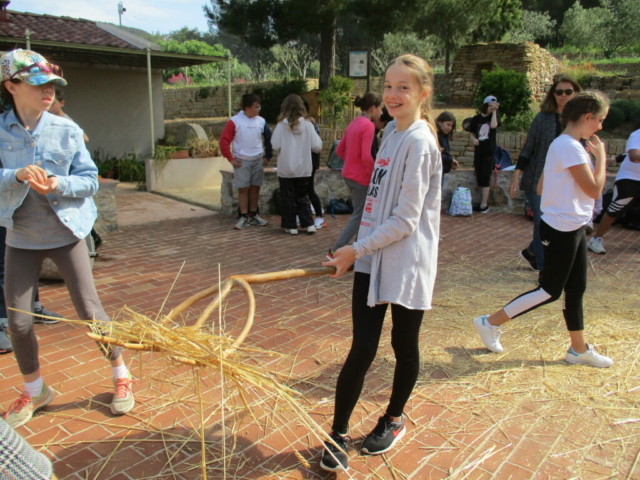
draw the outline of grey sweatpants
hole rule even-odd
[[[106,314],[98,297],[92,274],[87,246],[84,239],[66,246],[53,249],[41,250],[20,249],[7,246],[5,254],[5,298],[8,311],[8,321],[12,344],[19,368],[23,376],[36,372],[39,368],[38,345],[35,333],[32,315],[8,309],[13,308],[28,312],[31,311],[42,264],[45,258],[50,258],[56,265],[69,291],[70,296],[79,317],[84,320],[94,319],[107,323],[111,320]],[[111,360],[117,359],[121,353],[121,347],[111,347],[103,349],[106,357]]]
[[[350,218],[341,233],[332,249],[334,251],[348,244],[353,237],[358,233],[366,199],[368,187],[360,184],[350,179],[344,178],[345,182],[350,190],[352,202],[354,210]]]

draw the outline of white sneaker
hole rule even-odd
[[[499,327],[490,325],[486,320],[488,316],[486,315],[482,315],[472,320],[475,328],[486,348],[495,353],[503,353],[503,348],[499,340],[501,335],[501,331]]]
[[[234,229],[239,230],[249,226],[250,225],[249,221],[250,220],[245,217],[240,217],[237,223],[235,224]]]
[[[251,217],[249,220],[249,225],[254,226],[266,226],[268,222],[260,217],[259,214],[255,214],[257,215]]]
[[[613,365],[614,361],[610,358],[596,352],[594,346],[590,344],[586,344],[588,349],[586,352],[579,354],[574,351],[571,346],[568,350],[565,359],[569,364],[584,364],[602,368],[607,368]]]
[[[298,234],[298,230],[296,229],[288,229],[284,228],[285,232],[290,234],[292,235],[296,235]]]
[[[315,220],[314,224],[316,229],[319,229],[324,227],[325,225],[326,227],[326,220],[323,218],[325,217],[317,217]]]
[[[307,227],[306,233],[309,234],[313,234],[317,232],[316,227],[312,225],[312,226]]]
[[[607,252],[606,251],[603,245],[603,240],[600,236],[600,238],[593,237],[588,241],[587,245],[588,249],[595,253],[601,254],[605,254]]]

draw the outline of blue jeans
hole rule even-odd
[[[542,212],[541,211],[541,196],[533,192],[525,192],[525,196],[529,204],[533,211],[533,239],[527,248],[529,252],[535,254],[538,269],[542,270],[544,263],[544,252],[542,243],[541,243],[539,230]]]

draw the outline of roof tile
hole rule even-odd
[[[0,23],[0,37],[10,37],[24,39],[26,28],[30,31],[31,39],[67,43],[134,49],[139,49],[130,43],[125,41],[97,26],[95,21],[65,17],[18,12],[8,10],[8,17],[9,23]]]

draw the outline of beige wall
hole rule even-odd
[[[160,171],[157,170],[155,162],[150,159],[146,159],[145,163],[146,177],[146,185],[147,191],[199,188],[219,187],[222,182],[221,170],[228,171],[233,170],[232,165],[223,157],[211,157],[209,158],[198,158],[176,159],[169,160]]]
[[[92,155],[99,147],[106,154],[121,157],[133,152],[148,156],[151,151],[151,141],[148,84],[146,69],[127,67],[111,67],[96,65],[61,63],[68,85],[64,90],[66,104],[64,110],[77,123],[84,129],[90,140],[87,146]],[[161,71],[153,71],[154,118],[155,138],[161,138],[164,134],[164,114]]]

